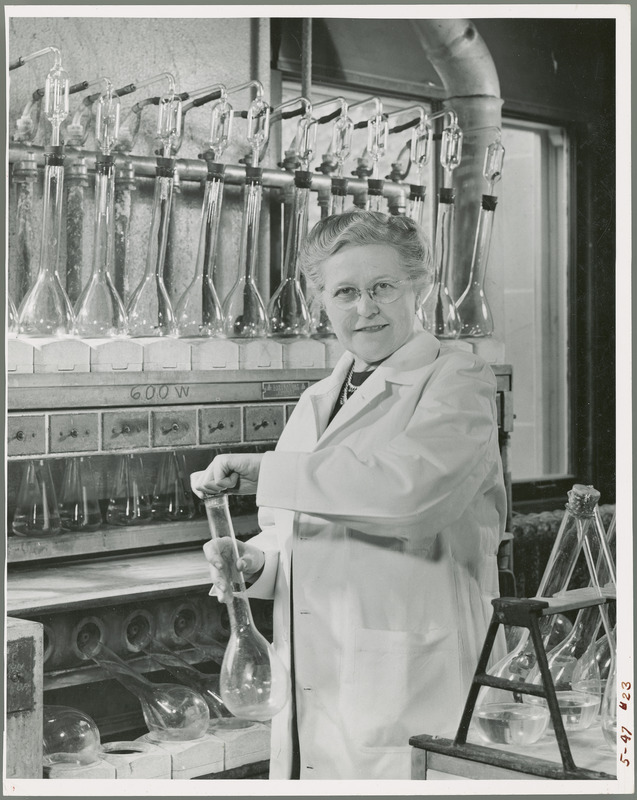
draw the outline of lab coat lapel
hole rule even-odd
[[[391,384],[412,385],[421,367],[437,358],[440,348],[438,340],[430,334],[421,330],[377,368],[352,396],[329,424],[327,422],[352,360],[352,355],[346,352],[332,375],[336,384],[327,394],[321,395],[320,416],[315,408],[318,436],[317,445],[323,447],[329,442],[334,434],[362,412],[382,395],[392,391]]]

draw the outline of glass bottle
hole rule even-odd
[[[268,328],[266,309],[256,284],[255,277],[257,264],[259,223],[262,195],[262,168],[246,166],[246,182],[244,192],[244,204],[239,259],[239,276],[224,303],[224,331],[229,338],[253,338],[266,336]]]
[[[172,450],[162,456],[159,471],[152,494],[151,511],[154,519],[175,521],[192,519],[195,514],[195,506],[188,475],[186,471],[184,454]]]
[[[92,467],[88,456],[66,458],[58,507],[62,528],[69,531],[82,532],[97,530],[102,525],[102,517],[99,505]]]
[[[142,460],[138,454],[131,453],[119,456],[113,485],[106,512],[106,520],[109,524],[118,525],[138,525],[150,520],[152,515],[150,497],[147,489]]]
[[[229,511],[227,495],[207,496],[205,504],[211,535],[216,538],[227,536],[232,537],[233,547],[226,551],[226,572],[231,575],[234,590],[232,599],[228,604],[231,632],[220,673],[221,696],[227,708],[237,717],[258,720],[269,720],[284,707],[290,697],[290,679],[286,669],[275,652],[273,647],[258,631],[253,620],[243,575],[236,567],[235,563],[239,556]]]
[[[144,275],[132,295],[127,307],[129,330],[129,335],[133,337],[168,336],[175,334],[175,322],[173,308],[164,281],[164,266],[174,184],[175,159],[158,157],[157,161],[152,216],[146,262]]]
[[[298,256],[303,240],[307,234],[309,198],[312,180],[311,172],[299,170],[295,172],[294,183],[295,188],[292,213],[285,250],[284,271],[283,279],[268,304],[269,331],[271,336],[289,338],[304,337],[310,335],[310,314],[301,284],[299,260]]]
[[[43,710],[43,762],[45,766],[61,763],[85,766],[96,763],[100,760],[101,745],[99,729],[91,717],[77,709],[66,706],[54,705],[44,705]]]
[[[598,553],[602,550],[600,538],[605,541],[605,534],[598,529],[594,512],[595,507],[599,499],[599,492],[592,487],[575,484],[568,494],[566,509],[536,595],[539,599],[552,597],[566,590],[569,586],[575,566],[585,542]],[[549,722],[548,708],[535,698],[529,700],[529,696],[516,694],[513,690],[482,687],[476,705],[476,726],[481,726],[480,720],[483,716],[494,728],[499,729],[492,720],[494,712],[505,728],[513,723],[521,729],[520,737],[524,736],[524,717],[529,714],[529,737],[539,725],[534,712],[540,709],[545,712],[547,726]],[[536,664],[536,655],[528,629],[524,629],[516,647],[489,670],[491,675],[513,682],[525,682]],[[545,646],[552,633],[555,615],[539,617],[539,629]],[[584,709],[579,709],[587,715],[590,710],[587,700]],[[563,716],[564,723],[568,730],[568,721]],[[513,703],[509,694],[513,691]],[[486,735],[483,725],[482,736]],[[517,743],[525,743],[520,739]]]
[[[168,683],[153,683],[143,676],[103,644],[99,642],[82,651],[84,656],[91,659],[140,700],[145,722],[150,733],[150,738],[155,741],[188,741],[201,738],[207,731],[210,717],[207,704],[201,696],[189,687]]]
[[[29,460],[26,464],[19,490],[16,508],[12,523],[12,532],[18,535],[29,537],[45,537],[58,534],[61,529],[61,525],[56,494],[50,470],[48,461],[43,459]]]
[[[51,143],[44,153],[45,168],[39,272],[21,303],[19,311],[19,333],[28,336],[65,336],[74,334],[75,324],[73,309],[58,272],[63,207],[64,149],[60,142],[60,125],[69,114],[69,78],[56,58],[56,64],[47,74],[44,96],[44,113],[51,126]]]
[[[178,335],[182,337],[213,337],[223,334],[223,310],[215,288],[213,279],[224,182],[225,165],[207,159],[208,167],[201,218],[199,241],[194,277],[177,303],[175,313]]]
[[[209,729],[212,733],[216,729],[240,729],[251,726],[253,721],[237,718],[227,709],[220,696],[220,680],[219,675],[203,673],[187,662],[156,639],[152,638],[143,649],[146,654],[160,666],[166,670],[180,683],[191,688],[203,697],[208,706],[210,715],[210,724]]]
[[[483,337],[492,335],[494,328],[493,319],[484,288],[494,216],[498,198],[492,194],[494,184],[500,179],[504,154],[504,146],[498,141],[491,144],[487,149],[483,174],[490,186],[491,192],[482,196],[471,262],[468,284],[456,304],[462,323],[460,337]]]

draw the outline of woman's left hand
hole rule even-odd
[[[207,495],[227,492],[235,494],[256,494],[258,480],[263,454],[251,453],[245,453],[235,454],[230,453],[217,455],[205,470],[192,473],[190,478],[192,491],[199,497],[203,498]]]

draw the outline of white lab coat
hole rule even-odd
[[[443,344],[422,330],[380,365],[325,427],[353,357],[346,352],[330,376],[305,391],[273,451],[264,455],[257,492],[261,532],[251,542],[266,552],[264,571],[248,592],[255,597],[274,597],[274,644],[285,664],[290,665],[290,564],[294,550],[294,642],[297,714],[301,754],[301,779],[410,779],[410,736],[422,733],[454,735],[492,611],[491,600],[498,595],[497,552],[504,524],[506,501],[498,446],[494,373],[479,357]],[[290,704],[273,719],[270,779],[290,779],[292,718]]]

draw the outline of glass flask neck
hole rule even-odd
[[[100,643],[90,655],[91,659],[138,697],[147,701],[153,699],[155,687],[157,686],[134,669],[107,647]]]
[[[145,277],[154,276],[163,283],[163,273],[169,229],[171,209],[174,186],[174,176],[158,173],[155,182],[149,247],[146,264]]]
[[[255,283],[258,248],[259,223],[262,195],[261,179],[249,179],[245,186],[244,207],[239,261],[240,265],[240,272],[246,282]]]
[[[96,208],[94,246],[93,273],[103,275],[112,270],[113,262],[114,230],[114,161],[105,159],[96,162],[95,185],[95,202]]]
[[[213,281],[214,268],[219,224],[222,204],[223,188],[223,180],[217,177],[209,178],[206,183],[202,212],[200,237],[196,269],[195,273],[197,277],[204,277]]]
[[[45,168],[43,202],[42,234],[40,256],[40,273],[56,274],[58,269],[63,202],[64,166],[64,155],[60,152],[53,153],[47,152],[45,156]]]
[[[295,185],[292,215],[285,254],[284,273],[284,279],[297,280],[301,277],[298,257],[301,245],[307,233],[308,212],[310,189],[309,185]]]

